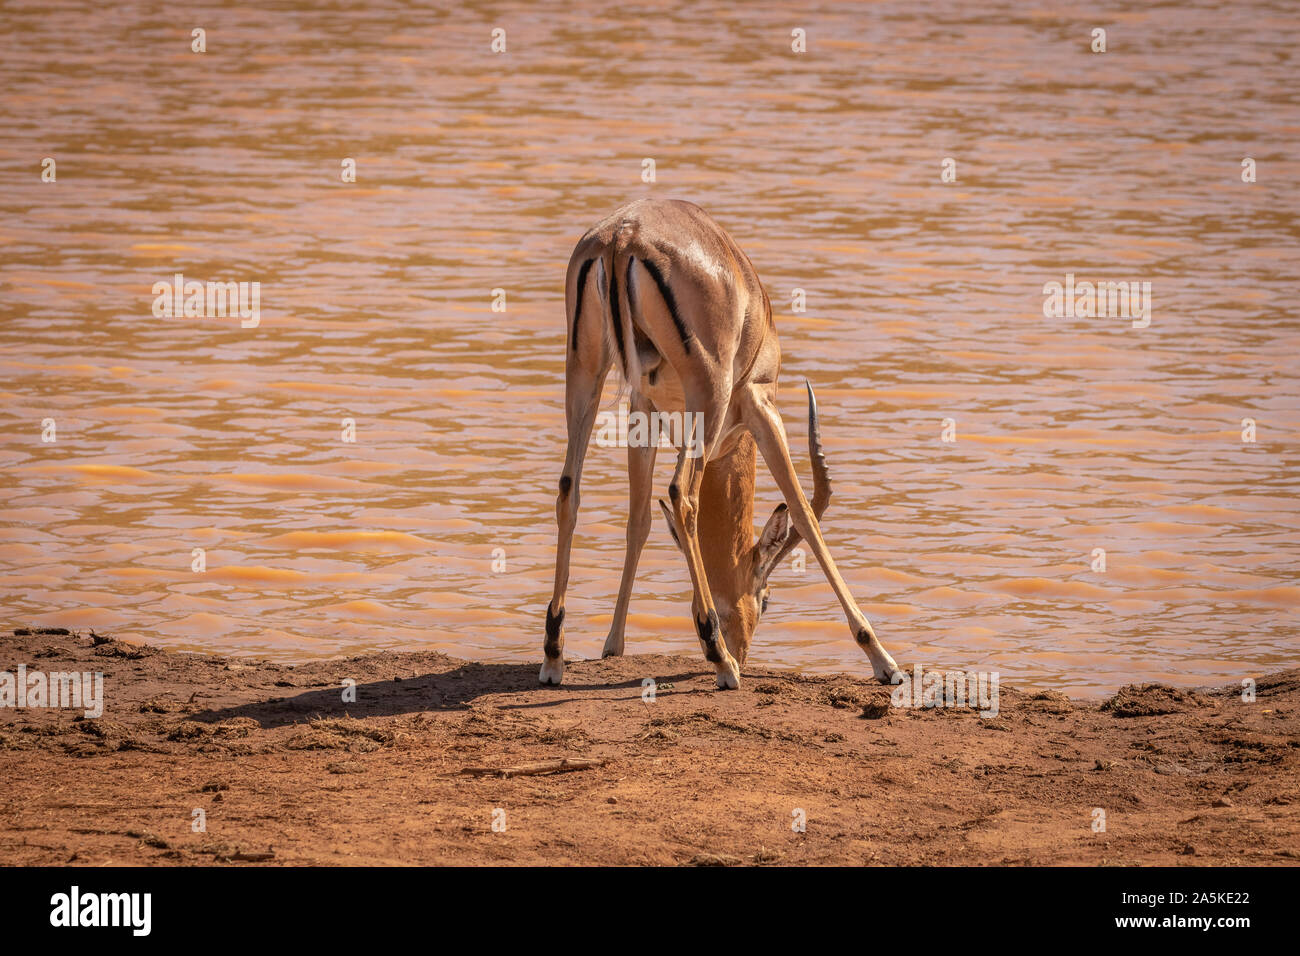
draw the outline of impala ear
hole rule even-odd
[[[670,534],[677,547],[682,550],[681,540],[676,525],[674,517],[671,510],[663,500],[659,498],[659,504],[664,515],[668,528]]]
[[[757,554],[756,566],[760,571],[761,578],[764,582],[771,571],[773,565],[780,555],[789,535],[788,510],[786,503],[781,503],[774,511],[764,528],[755,546]]]

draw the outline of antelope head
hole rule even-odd
[[[698,526],[701,555],[720,626],[730,653],[743,668],[754,632],[770,601],[770,574],[802,539],[790,523],[786,503],[778,505],[755,540],[753,518],[756,448],[753,437],[746,431],[727,454],[708,460],[701,482]],[[809,450],[815,486],[810,506],[819,521],[831,498],[831,484],[820,437],[816,402],[810,383],[808,391]],[[680,550],[683,542],[671,509],[661,498],[659,503],[674,542]]]

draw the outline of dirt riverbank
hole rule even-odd
[[[297,666],[166,652],[89,635],[22,632],[0,637],[0,671],[103,672],[105,708],[98,720],[69,709],[0,708],[0,864],[750,864],[1294,864],[1300,856],[1300,670],[1257,676],[1257,699],[1244,703],[1240,686],[1192,691],[1159,685],[1126,688],[1109,700],[1078,701],[1053,692],[1027,694],[1002,684],[997,717],[985,718],[968,709],[890,709],[888,687],[852,678],[750,669],[739,691],[717,692],[708,666],[693,657],[645,656],[569,663],[564,687],[538,687],[536,663],[475,664],[432,653],[388,653]],[[471,771],[567,760],[578,768],[550,774],[478,775]],[[343,702],[343,681],[355,680],[355,702]],[[656,680],[654,701],[642,699],[646,677]]]

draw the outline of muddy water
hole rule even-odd
[[[554,553],[553,491],[563,449],[563,272],[573,241],[603,213],[641,194],[694,199],[734,233],[770,287],[785,352],[784,409],[805,477],[800,382],[817,386],[836,494],[824,527],[847,579],[899,662],[996,670],[1006,678],[1097,693],[1132,680],[1222,681],[1295,661],[1298,611],[1296,473],[1299,432],[1297,15],[1289,3],[1118,4],[1089,19],[1071,5],[845,4],[801,14],[784,5],[599,6],[508,4],[453,14],[388,4],[212,8],[5,2],[1,18],[0,221],[0,604],[11,621],[99,629],[172,647],[300,659],[388,648],[435,648],[474,658],[537,660]],[[626,505],[621,450],[592,448],[569,602],[569,653],[599,654],[617,585]],[[753,656],[764,663],[869,673],[817,568],[780,570]],[[658,523],[644,558],[629,628],[628,650],[694,652],[685,568]],[[260,325],[219,317],[155,317],[153,286],[181,272],[187,279],[260,282]],[[1151,283],[1151,321],[1043,315],[1043,285],[1066,277]],[[1094,26],[1108,29],[1106,54],[1089,52]],[[192,28],[206,29],[207,53],[190,52]],[[792,28],[806,29],[808,52],[791,53]],[[1257,183],[1241,182],[1242,158],[1257,161]],[[496,26],[506,28],[507,52],[488,49]],[[356,183],[340,182],[343,159],[356,159]],[[40,181],[45,156],[56,159],[57,182]],[[943,158],[956,159],[956,182],[941,182]],[[1242,418],[1256,421],[1256,442],[1242,442]],[[644,158],[655,159],[657,182],[641,181]],[[761,514],[778,499],[765,480]]]

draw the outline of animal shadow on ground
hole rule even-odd
[[[535,692],[529,701],[513,700],[499,704],[503,709],[526,709],[552,707],[595,693],[610,701],[638,699],[642,693],[642,677],[622,681],[577,683],[571,672],[561,687],[542,687],[537,680],[537,664],[469,662],[443,673],[356,683],[354,701],[344,703],[341,680],[317,683],[319,689],[296,693],[285,689],[282,696],[196,713],[188,719],[201,722],[218,722],[238,717],[252,718],[264,729],[294,724],[318,716],[348,716],[359,718],[428,712],[465,710],[475,700],[489,695]],[[683,682],[699,676],[699,672],[656,677],[660,683]],[[687,692],[712,693],[711,688],[681,688]]]

